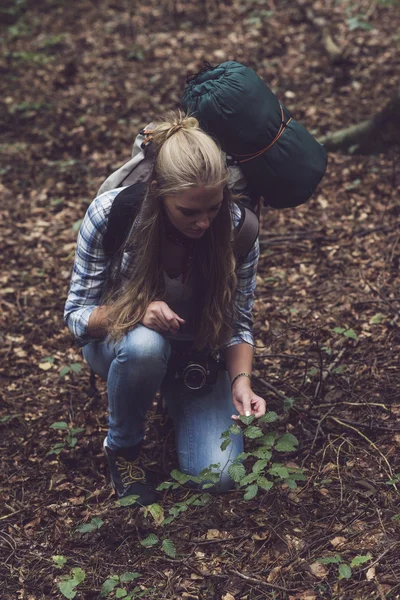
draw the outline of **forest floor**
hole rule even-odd
[[[164,491],[154,511],[119,506],[111,492],[101,447],[107,427],[106,392],[102,385],[97,403],[89,401],[89,373],[62,320],[79,223],[103,178],[128,158],[132,141],[139,129],[163,110],[178,107],[187,73],[199,71],[205,59],[215,64],[231,58],[252,66],[316,138],[369,117],[385,104],[399,84],[399,8],[396,2],[282,0],[147,2],[99,0],[9,0],[1,6],[1,35],[0,158],[1,327],[1,466],[0,566],[3,600],[83,599],[116,598],[234,600],[279,599],[400,599],[400,399],[399,260],[400,254],[398,157],[393,149],[376,156],[331,154],[327,173],[312,200],[297,209],[263,210],[260,263],[255,311],[257,389],[280,419],[262,429],[295,435],[299,442],[297,450],[272,456],[282,467],[303,469],[304,480],[290,486],[276,477],[273,488],[245,501],[242,488],[223,496],[203,496],[191,505],[187,490]],[[165,480],[176,466],[172,437],[159,438],[152,418],[145,447],[148,461],[163,468]],[[347,60],[332,66],[321,43],[320,30],[304,17],[307,6],[326,23],[336,43],[346,48]]]

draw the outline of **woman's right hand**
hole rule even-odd
[[[160,333],[167,332],[174,334],[178,333],[180,325],[185,323],[185,320],[180,317],[173,311],[170,308],[164,301],[153,301],[148,306],[145,314],[141,322],[143,325]]]

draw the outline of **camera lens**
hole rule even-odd
[[[206,384],[207,374],[206,369],[202,365],[194,363],[190,363],[184,370],[182,374],[183,381],[188,388],[194,390],[202,388]]]

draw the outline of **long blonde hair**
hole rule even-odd
[[[162,210],[162,198],[168,194],[178,194],[190,188],[201,186],[212,188],[224,185],[223,199],[220,210],[201,239],[197,241],[191,265],[194,283],[193,297],[196,303],[195,344],[198,348],[218,348],[230,338],[233,313],[233,298],[236,285],[235,262],[232,245],[232,199],[227,187],[227,170],[223,156],[215,141],[201,130],[196,119],[179,112],[170,114],[157,124],[152,132],[152,139],[156,152],[155,164],[151,180],[156,182],[155,186],[149,185],[142,207],[125,247],[132,251],[133,258],[123,277],[116,277],[105,295],[103,302],[109,305],[108,330],[111,339],[117,341],[132,328],[141,322],[150,302],[165,299],[165,288],[161,255],[161,244],[164,232],[164,220]]]

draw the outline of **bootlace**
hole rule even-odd
[[[139,481],[145,481],[145,473],[143,469],[137,465],[137,461],[128,461],[120,456],[116,461],[116,465],[122,481],[124,487],[128,487],[130,485]]]

